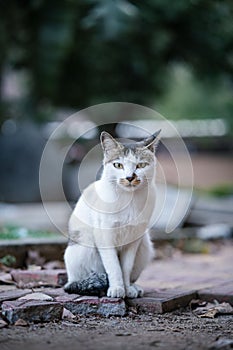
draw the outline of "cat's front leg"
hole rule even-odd
[[[121,268],[116,249],[114,248],[100,248],[99,251],[105,270],[108,276],[109,283],[109,287],[107,292],[107,296],[115,298],[113,297],[124,298],[125,296],[125,291],[122,273]]]
[[[130,298],[136,298],[143,295],[143,291],[139,286],[130,283],[130,278],[135,261],[135,259],[139,244],[140,244],[140,240],[137,241],[132,243],[123,249],[120,256],[122,269],[124,283],[126,292],[126,296]]]

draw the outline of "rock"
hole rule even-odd
[[[20,300],[32,300],[49,301],[53,301],[53,298],[50,296],[43,293],[37,292],[35,293],[31,293],[23,296],[17,299]]]
[[[31,290],[29,289],[22,290],[16,289],[12,289],[14,290],[3,291],[5,292],[0,292],[0,303],[4,301],[9,301],[17,299],[21,297],[30,293],[31,293]]]
[[[62,319],[73,320],[77,317],[71,312],[65,308],[63,310]]]
[[[104,297],[102,298],[86,296],[84,296],[68,301],[64,301],[64,307],[75,315],[80,314],[94,314],[107,317],[112,315],[117,316],[124,316],[126,313],[126,306],[124,300],[120,298],[108,298]]]
[[[17,320],[21,319],[27,322],[43,322],[58,321],[62,318],[63,306],[56,302],[35,301],[27,300],[29,301],[21,300],[14,301],[7,301],[3,302],[2,307],[2,315],[8,320],[10,324],[14,324]]]

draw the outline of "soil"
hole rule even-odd
[[[50,350],[58,350],[62,349],[69,350],[77,349],[98,350],[98,349],[105,350],[124,349],[122,350],[167,349],[185,350],[220,349],[226,350],[233,348],[233,316],[228,315],[220,316],[214,319],[206,318],[197,318],[188,307],[174,312],[158,315],[140,315],[132,314],[126,317],[117,317],[103,318],[92,316],[79,316],[73,320],[64,320],[58,323],[54,323],[31,325],[26,327],[18,326],[9,326],[0,330],[0,346],[1,350],[39,350],[43,349]],[[232,344],[221,347],[218,346],[218,339],[223,341],[226,339],[232,339]]]

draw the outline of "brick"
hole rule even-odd
[[[34,323],[43,322],[58,321],[62,318],[63,306],[56,302],[31,301],[22,301],[15,300],[17,301],[7,301],[3,302],[2,307],[2,315],[7,319],[10,324],[14,324],[17,320],[21,319],[27,322],[36,322]]]
[[[46,284],[44,285],[57,286],[62,286],[66,283],[67,279],[67,275],[65,269],[61,269],[57,270],[15,270],[11,271],[12,279],[20,285],[28,285],[31,283],[41,285]]]
[[[228,282],[212,287],[204,289],[198,291],[198,297],[202,300],[208,301],[210,302],[216,299],[217,301],[222,302],[226,302],[230,303],[233,307],[233,281],[228,281]]]
[[[136,309],[138,313],[163,313],[172,311],[178,309],[178,308],[187,306],[192,299],[196,298],[197,295],[195,291],[186,292],[177,290],[170,290],[168,291],[158,291],[154,292],[146,293],[144,297],[140,298],[132,299],[127,299],[126,302],[128,306]]]
[[[3,292],[0,293],[0,304],[1,302],[9,300],[7,301],[15,300],[32,292],[30,289],[20,290],[21,289],[16,289],[14,290],[10,290]]]
[[[82,296],[70,301],[64,301],[64,307],[75,315],[80,314],[88,315],[86,314],[93,314],[107,317],[110,316],[124,316],[126,313],[126,308],[125,301],[120,298],[108,298],[106,297],[102,298],[86,296]]]

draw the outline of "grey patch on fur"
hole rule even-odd
[[[73,231],[69,233],[68,242],[68,246],[70,246],[74,245],[78,243],[78,239],[80,234],[80,231],[76,230],[77,231]]]
[[[97,296],[101,297],[106,295],[109,284],[107,274],[103,273],[101,273],[91,272],[88,278],[85,279],[81,281],[73,282],[70,284],[64,287],[65,292],[72,294],[86,295],[93,296]]]

